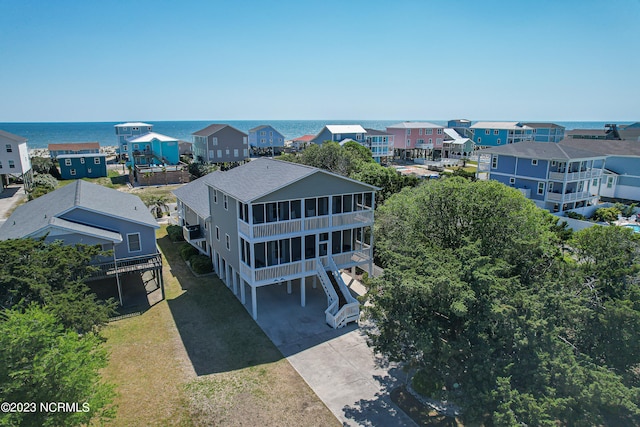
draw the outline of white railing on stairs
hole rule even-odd
[[[342,278],[339,270],[332,257],[329,256],[322,259],[322,264],[331,271],[324,274],[333,274],[340,290],[344,296],[347,303],[337,311],[331,319],[326,315],[327,321],[334,329],[343,327],[349,322],[358,320],[360,312],[359,308],[360,304],[351,294],[348,288]]]

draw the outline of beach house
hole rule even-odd
[[[371,150],[373,159],[378,163],[385,163],[389,158],[393,156],[393,136],[390,132],[366,128],[365,141],[365,146]]]
[[[307,278],[320,282],[327,296],[325,319],[330,326],[337,328],[357,319],[359,315],[359,304],[352,296],[340,276],[339,269],[360,267],[371,272],[373,260],[373,234],[375,187],[313,167],[265,158],[260,158],[225,172],[216,171],[175,191],[178,202],[179,217],[188,241],[203,253],[208,253],[218,275],[245,304],[247,290],[251,295],[251,313],[255,319],[258,315],[258,289],[285,283],[290,290],[296,281],[300,289],[300,304],[305,307]]]
[[[128,274],[139,274],[150,271],[159,287],[163,289],[161,256],[156,245],[155,230],[159,227],[149,210],[137,196],[80,180],[76,181],[18,207],[0,228],[0,240],[23,238],[43,238],[47,241],[60,241],[70,245],[80,244],[101,245],[102,249],[112,251],[111,255],[94,259],[92,263],[99,269],[91,278],[92,280],[108,278],[114,279],[120,301],[123,305],[122,276]]]
[[[564,137],[565,131],[565,127],[554,123],[549,123],[527,122],[522,125],[532,128],[532,133],[533,141],[540,142],[550,142],[557,143],[561,141]]]
[[[284,149],[285,144],[285,140],[284,136],[270,125],[260,125],[262,126],[255,127],[249,130],[248,135],[248,139],[249,145],[253,154],[266,154],[273,155],[281,153]]]
[[[386,131],[393,135],[395,155],[403,159],[410,159],[419,158],[436,160],[441,158],[444,139],[444,127],[439,125],[428,122],[403,122],[386,127]]]
[[[87,154],[100,153],[100,144],[97,142],[80,142],[78,143],[52,143],[48,144],[48,148],[49,154],[51,159],[57,159],[58,155],[71,154]]]
[[[310,142],[317,144],[321,144],[327,141],[341,142],[345,142],[348,140],[352,140],[362,144],[364,144],[365,140],[366,131],[361,125],[326,125]]]
[[[561,212],[594,204],[598,202],[600,179],[603,175],[606,156],[581,148],[528,141],[483,149],[476,152],[478,163],[478,178],[489,178],[519,190],[540,207],[553,212]]]
[[[0,130],[0,193],[9,183],[9,177],[11,176],[22,179],[26,189],[30,188],[33,174],[27,146],[27,139],[23,137]]]
[[[62,179],[99,178],[98,177],[107,177],[107,171],[106,154],[102,153],[82,153],[80,154],[57,154],[58,165]]]
[[[153,125],[140,122],[129,122],[125,123],[114,125],[117,138],[118,146],[118,152],[122,159],[123,159],[129,163],[132,156],[132,149],[128,141],[129,138],[136,137],[153,131]]]
[[[242,162],[249,159],[248,135],[245,133],[227,124],[212,124],[203,129],[197,131],[192,134],[193,138],[193,150],[194,156],[197,161],[208,163]]]
[[[566,136],[560,144],[595,152],[601,155],[606,155],[606,168],[603,172],[603,176],[600,182],[600,193],[601,197],[615,200],[640,202],[640,122],[629,125],[608,124],[602,129],[576,129],[568,131]]]
[[[472,139],[476,147],[492,147],[528,141],[533,141],[533,128],[525,125],[519,122],[477,122],[469,127],[472,133]]]

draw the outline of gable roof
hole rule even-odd
[[[72,183],[18,207],[0,228],[0,239],[19,238],[32,235],[45,228],[52,225],[60,225],[61,216],[70,211],[77,208],[121,219],[153,228],[159,228],[158,224],[140,198],[134,195],[108,188],[81,180],[77,180]],[[98,224],[94,227],[83,224],[79,224],[96,230],[100,229]],[[65,223],[71,222],[64,219]]]
[[[248,203],[313,174],[320,173],[335,176],[348,181],[355,182],[371,190],[376,190],[376,187],[320,169],[314,167],[283,161],[264,158],[260,158],[230,170],[213,175],[206,184],[222,191],[240,201]]]
[[[429,128],[444,128],[444,126],[439,125],[429,122],[404,122],[396,124],[387,127],[387,129],[391,128],[392,129],[406,129]]]
[[[564,127],[554,123],[531,122],[525,122],[527,123],[521,123],[524,125],[533,128],[563,128],[564,130]]]
[[[27,140],[27,139],[23,137],[1,130],[0,131],[0,137],[20,143],[28,141]]]
[[[365,129],[360,125],[327,125],[324,127],[330,131],[330,132],[334,134],[353,133],[366,133]]]
[[[226,127],[228,127],[246,136],[247,134],[227,124],[212,124],[202,129],[191,134],[197,136],[209,136],[214,134],[218,132]]]
[[[526,126],[519,122],[478,122],[470,126],[471,129],[531,129],[530,127]]]
[[[91,150],[100,149],[100,145],[99,142],[81,142],[77,143],[48,143],[48,151],[57,151],[61,150],[72,151],[84,150],[91,149]]]
[[[369,136],[391,136],[391,133],[386,131],[377,130],[375,129],[365,128],[368,137]]]
[[[209,186],[207,185],[213,182],[217,174],[224,173],[220,171],[215,171],[188,183],[172,191],[175,196],[192,210],[200,217],[206,219],[210,217],[209,199],[208,190]]]
[[[315,137],[315,135],[309,134],[296,138],[291,141],[298,142],[307,142],[312,141]]]
[[[154,139],[163,142],[168,142],[177,141],[177,139],[175,138],[164,135],[154,132],[149,132],[144,134],[127,138],[127,141],[131,143],[139,143],[152,142]]]
[[[560,143],[561,145],[566,146],[584,149],[598,153],[602,155],[631,156],[640,156],[640,141],[636,140],[617,140],[573,138],[565,138]]]
[[[126,122],[128,123],[118,124],[113,127],[146,127],[153,126],[153,125],[141,122]]]
[[[490,154],[505,155],[524,158],[552,160],[563,160],[580,159],[596,157],[605,157],[595,152],[587,150],[581,148],[577,148],[556,143],[550,143],[527,141],[513,144],[508,144],[503,146],[486,148],[478,151],[479,154]]]

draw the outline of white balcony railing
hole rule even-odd
[[[555,193],[549,192],[546,199],[547,201],[560,202],[562,203],[574,201],[588,199],[595,197],[591,193],[587,191],[582,191],[584,192],[568,193],[564,194],[560,193]]]
[[[297,219],[259,224],[253,226],[253,235],[250,234],[251,226],[241,220],[238,220],[238,229],[240,233],[250,238],[259,238],[296,233],[305,230],[313,230],[329,228],[331,226],[337,227],[353,225],[358,226],[373,225],[374,214],[373,210],[363,210],[348,213],[309,217],[302,219]]]
[[[580,172],[566,173],[566,181],[574,181],[584,179],[589,179],[596,178],[601,176],[601,169],[592,169],[594,170],[582,171]],[[549,179],[556,181],[564,181],[565,177],[565,173],[561,172],[549,172]]]

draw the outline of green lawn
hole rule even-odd
[[[117,415],[111,426],[196,426],[201,425],[258,426],[311,425],[322,426],[339,425],[338,421],[297,373],[252,319],[229,289],[214,276],[195,278],[181,260],[177,251],[179,245],[171,243],[166,235],[166,228],[162,227],[158,233],[159,245],[163,253],[166,300],[157,304],[141,315],[113,322],[105,329],[106,343],[111,355],[109,366],[104,371],[105,379],[115,384],[119,393]]]
[[[123,188],[127,186],[127,175],[121,175],[116,171],[112,170],[108,170],[108,174],[107,177],[93,178],[82,178],[84,181],[91,182],[96,184],[115,189]],[[58,188],[65,186],[72,183],[77,180],[74,179],[70,180],[58,180]]]

